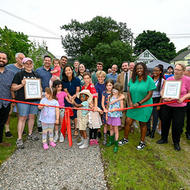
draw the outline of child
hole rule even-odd
[[[97,134],[99,128],[100,130],[100,128],[102,124],[101,118],[99,114],[99,111],[102,115],[103,113],[103,112],[98,106],[98,111],[94,112],[96,111],[90,111],[89,114],[89,144],[90,146],[94,145],[98,145]],[[92,103],[92,107],[94,106]]]
[[[55,80],[53,83],[53,98],[57,100],[58,100],[59,106],[63,106],[63,107],[65,106],[64,99],[65,99],[70,103],[71,103],[68,97],[67,98],[67,93],[63,91],[62,90],[62,82],[59,80]],[[58,142],[57,141],[59,137],[59,142],[64,142],[64,138],[61,132],[60,134],[60,138],[58,135],[58,131],[59,125],[55,124],[55,131],[54,142]],[[59,110],[60,114],[60,122],[59,122],[62,127],[62,125],[65,109],[64,108],[60,108]]]
[[[80,149],[87,148],[88,146],[88,142],[86,130],[88,121],[88,111],[86,110],[77,110],[77,129],[78,127],[81,135],[81,142],[77,143],[78,144]],[[89,102],[93,101],[92,100],[92,96],[89,90],[82,90],[77,96],[79,97],[82,103],[81,104],[77,104],[73,99],[73,102],[74,106],[87,109],[89,108]]]
[[[110,125],[110,135],[109,142],[105,145],[109,147],[110,146],[113,144],[115,144],[114,148],[114,152],[115,154],[118,150],[118,143],[119,133],[118,126],[122,125],[121,124],[121,120],[120,117],[122,117],[122,112],[120,111],[115,111],[115,109],[123,108],[123,100],[117,101],[116,100],[121,97],[122,88],[123,88],[121,84],[119,83],[115,83],[111,94],[109,98],[109,102],[108,117],[107,124]],[[114,139],[114,133],[115,135],[115,142]]]
[[[114,84],[114,83],[112,79],[108,79],[105,83],[106,89],[106,91],[103,91],[102,96],[102,107],[104,112],[102,117],[102,121],[104,129],[104,136],[103,145],[106,145],[107,141],[107,132],[108,132],[106,117],[108,109],[108,99],[111,94]]]
[[[56,145],[53,141],[53,135],[54,123],[59,124],[59,108],[44,106],[38,106],[38,108],[42,110],[40,114],[40,118],[39,119],[42,123],[42,141],[44,150],[47,150],[49,147],[47,143],[47,134],[49,131],[49,145],[53,147],[57,146]],[[57,101],[53,99],[53,94],[51,89],[47,87],[45,90],[45,96],[40,102],[40,104],[44,104],[54,106],[59,106],[59,105]]]
[[[53,83],[53,81],[58,80],[60,80],[60,76],[61,70],[59,59],[53,59],[53,63],[54,67],[52,71],[50,72],[52,75],[52,76],[49,83],[49,87],[51,88]]]

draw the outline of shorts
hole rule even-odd
[[[82,110],[78,110],[77,113],[77,128],[80,130],[84,130],[85,131],[87,127],[88,119],[89,119],[88,114],[84,116],[82,116]]]
[[[116,126],[120,126],[121,125],[121,121],[120,117],[110,117],[108,116],[107,124],[109,125]]]
[[[25,104],[21,103],[17,103],[18,111],[20,116],[28,116],[30,114],[35,114],[33,115],[37,114],[38,110],[38,106],[37,105]]]

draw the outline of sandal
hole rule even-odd
[[[78,136],[78,130],[76,128],[74,131],[74,136]]]

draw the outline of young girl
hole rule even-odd
[[[102,123],[101,118],[99,113],[103,114],[103,112],[98,106],[98,111],[90,111],[89,114],[89,144],[90,146],[94,145],[98,145],[97,134],[98,131],[101,127]],[[94,107],[94,101],[91,102],[93,102],[92,106],[89,107]]]
[[[59,59],[53,59],[53,63],[54,67],[52,71],[51,72],[52,76],[49,83],[50,88],[51,88],[54,81],[56,80],[60,80],[60,76],[61,70]]]
[[[122,125],[121,124],[121,120],[120,117],[122,117],[122,112],[120,111],[115,111],[115,109],[123,108],[123,100],[117,101],[116,100],[121,97],[122,88],[123,88],[121,84],[119,83],[115,83],[111,94],[109,98],[109,104],[107,124],[110,125],[110,135],[109,142],[105,145],[109,147],[110,146],[113,144],[115,144],[114,149],[115,154],[118,150],[118,143],[119,133],[118,126]],[[114,133],[115,135],[115,142],[114,139]]]
[[[57,146],[56,145],[53,141],[53,135],[54,123],[59,124],[59,108],[44,106],[38,106],[38,108],[42,110],[40,114],[40,118],[39,119],[42,123],[42,139],[43,147],[46,151],[49,147],[47,143],[47,134],[49,131],[49,145],[53,147]],[[53,94],[51,89],[47,87],[45,90],[45,96],[40,102],[40,104],[44,104],[54,106],[59,106],[58,102],[54,99],[53,98]]]
[[[65,99],[70,103],[71,103],[68,97],[67,98],[67,93],[63,91],[62,90],[62,82],[59,80],[55,80],[53,83],[53,98],[57,100],[58,100],[59,106],[63,106],[64,107],[65,105],[64,101]],[[58,142],[57,141],[59,137],[59,142],[64,142],[64,138],[61,132],[60,133],[60,138],[58,134],[59,125],[55,124],[55,131],[54,142]],[[66,109],[62,108],[59,109],[60,115],[60,122],[59,122],[62,127],[62,125],[63,119],[65,110]]]
[[[78,127],[81,135],[81,140],[78,144],[80,149],[87,148],[88,146],[88,142],[86,130],[88,121],[88,112],[90,111],[84,110],[77,110],[77,129]],[[82,90],[78,95],[82,103],[81,104],[77,104],[73,99],[73,102],[74,106],[87,109],[89,108],[89,102],[93,101],[92,100],[92,96],[89,90]]]
[[[113,80],[112,79],[108,79],[108,81],[107,79],[105,83],[106,87],[106,91],[103,91],[102,96],[102,107],[104,112],[102,117],[102,121],[104,129],[104,136],[103,145],[106,145],[107,141],[107,136],[108,128],[106,118],[107,113],[108,109],[108,99],[111,94],[114,84]]]

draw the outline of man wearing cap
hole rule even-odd
[[[16,144],[19,149],[23,149],[24,147],[22,139],[22,136],[26,121],[27,118],[28,120],[28,139],[34,141],[40,139],[32,133],[35,119],[35,117],[36,113],[37,115],[38,107],[34,105],[21,103],[17,103],[18,111],[19,112],[18,125],[17,130],[18,128],[18,138],[16,142]],[[36,99],[27,99],[25,98],[24,87],[26,83],[26,79],[31,78],[29,79],[34,79],[39,78],[38,74],[37,73],[33,71],[34,64],[32,59],[30,58],[24,58],[22,62],[23,62],[23,70],[19,72],[15,75],[13,80],[11,89],[16,92],[15,97],[15,99],[24,102],[30,102],[37,103],[40,101]]]
[[[14,75],[14,73],[13,72],[9,70],[5,67],[8,62],[7,56],[5,53],[1,52],[0,53],[0,93],[0,98],[7,99],[12,99],[11,92],[11,86]],[[0,146],[10,146],[11,144],[3,142],[3,134],[4,126],[7,120],[9,114],[10,108],[10,102],[2,100],[0,100]]]
[[[16,63],[6,65],[6,67],[7,69],[12,71],[15,74],[20,71],[21,71],[21,70],[23,67],[22,61],[25,56],[23,53],[16,53],[15,55]],[[8,137],[12,137],[12,135],[9,128],[10,122],[10,120],[12,112],[17,112],[17,109],[15,105],[14,107],[12,103],[11,108],[7,121],[5,125],[5,136]]]

